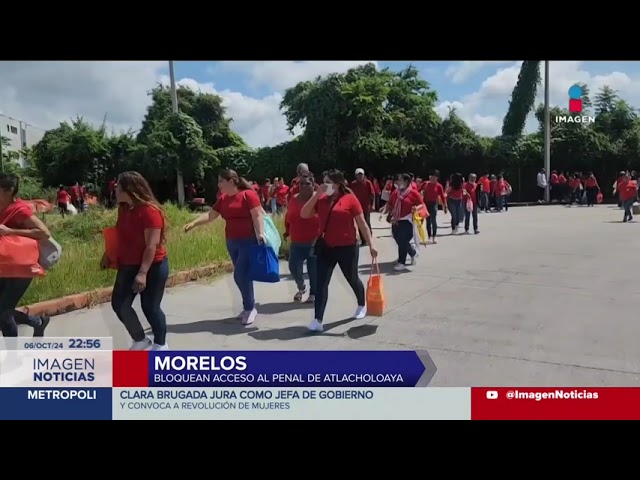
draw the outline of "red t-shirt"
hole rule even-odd
[[[214,204],[213,209],[219,213],[226,222],[225,231],[226,239],[236,240],[255,237],[256,236],[250,211],[261,206],[260,201],[256,193],[252,190],[244,190],[230,196],[223,194],[218,201]]]
[[[598,188],[599,186],[596,178],[594,177],[590,177],[586,179],[585,183],[585,187],[588,188]]]
[[[415,189],[411,188],[409,192],[405,197],[401,199],[400,211],[399,215],[400,219],[404,218],[412,213],[412,207],[417,206],[423,204],[423,200],[421,195],[419,191]],[[395,190],[391,195],[389,202],[392,209],[394,209],[399,196],[398,190]]]
[[[371,181],[366,179],[361,182],[357,180],[351,181],[350,187],[359,201],[361,205],[364,212],[371,212],[371,205],[375,197],[375,192],[374,187]]]
[[[23,228],[25,223],[34,213],[33,209],[30,204],[22,200],[16,200],[4,209],[0,214],[0,224],[3,224],[10,228],[17,229]]]
[[[419,190],[419,187],[416,181],[412,181],[411,183],[411,187],[415,190]]]
[[[79,199],[80,191],[79,187],[74,185],[70,188],[71,192],[70,191],[72,200],[76,200]]]
[[[561,173],[558,177],[559,184],[566,184],[567,182],[567,181],[566,177],[562,174]]]
[[[637,187],[637,182],[634,180],[628,180],[630,181],[625,181],[621,184],[619,188],[620,196],[621,200],[625,201],[637,198],[636,197],[638,192]]]
[[[374,188],[374,192],[377,196],[378,195],[382,192],[381,191],[380,185],[377,179],[374,179],[372,183],[373,183]]]
[[[581,184],[580,180],[579,179],[571,178],[568,182],[570,188],[573,189],[578,189]]]
[[[164,220],[160,211],[152,206],[144,204],[131,208],[127,205],[120,205],[118,212],[118,217],[116,225],[118,240],[118,262],[119,265],[140,265],[142,262],[144,251],[146,249],[145,230],[150,229],[162,229],[164,225]],[[157,246],[154,258],[154,263],[163,260],[166,256],[166,250],[163,244]]]
[[[465,182],[464,187],[465,189],[469,194],[474,205],[477,205],[477,196],[476,191],[478,187],[478,184],[476,183]]]
[[[490,193],[491,191],[491,182],[489,178],[485,176],[482,176],[480,180],[482,187],[482,192],[486,193]]]
[[[271,186],[269,185],[263,185],[260,189],[263,198],[266,202],[270,197],[270,190]]]
[[[554,185],[559,183],[559,178],[557,174],[556,173],[552,173],[550,176],[550,182],[553,186]]]
[[[68,203],[70,198],[69,194],[66,190],[62,190],[57,192],[57,202],[60,203]]]
[[[317,214],[310,218],[306,219],[301,217],[300,213],[305,202],[301,201],[296,195],[289,202],[285,220],[285,227],[290,239],[291,243],[312,244],[318,236],[320,227],[319,218]]]
[[[324,239],[326,244],[331,247],[355,245],[357,240],[354,218],[364,212],[359,201],[355,195],[348,193],[339,198],[333,208],[331,208],[331,199],[325,194],[320,196],[316,205],[321,230],[326,227],[324,231]]]
[[[290,188],[286,185],[282,185],[280,186],[276,186],[274,189],[273,195],[275,196],[277,205],[282,206],[286,205],[287,201],[287,196],[289,189]]]
[[[423,183],[424,202],[437,202],[439,197],[444,202],[445,198],[444,193],[444,189],[441,183],[437,182],[434,183],[430,182]]]
[[[448,197],[455,200],[461,200],[463,196],[464,192],[464,188],[457,189],[457,190],[451,187],[448,193]]]

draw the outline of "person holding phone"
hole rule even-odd
[[[347,186],[343,172],[334,169],[323,174],[323,183],[302,208],[300,214],[302,218],[308,219],[318,214],[320,227],[319,236],[314,247],[314,252],[316,256],[317,284],[314,313],[314,318],[308,327],[310,331],[323,332],[323,321],[329,293],[329,286],[335,266],[339,267],[356,297],[357,305],[353,318],[362,320],[366,315],[366,306],[365,289],[358,272],[359,250],[356,227],[361,232],[364,242],[368,245],[372,258],[376,258],[378,253],[374,246],[371,232],[365,220],[362,207],[358,199]]]

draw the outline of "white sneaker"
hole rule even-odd
[[[151,351],[165,351],[169,350],[169,348],[167,344],[161,345],[155,344],[155,342],[151,348]]]
[[[151,347],[152,343],[150,339],[147,337],[142,341],[134,342],[133,341],[129,350],[132,351],[141,351]]]
[[[313,319],[311,323],[307,326],[310,331],[317,332],[322,332],[323,330],[323,325],[317,319]]]
[[[417,263],[417,258],[418,254],[416,252],[416,255],[412,257],[411,258],[411,265],[416,265]]]
[[[242,322],[243,325],[249,325],[253,324],[257,316],[257,311],[255,308],[250,311],[244,312],[244,314]]]
[[[458,231],[458,227],[456,227],[452,229],[452,234],[455,235],[456,235]]]
[[[408,269],[406,265],[402,264],[396,264],[393,268],[393,270],[398,272],[402,271],[406,271]]]
[[[358,306],[354,314],[353,318],[356,319],[362,319],[366,317],[367,315],[367,313],[366,306]]]

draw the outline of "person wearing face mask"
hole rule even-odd
[[[414,229],[413,220],[413,212],[426,208],[421,195],[419,191],[412,186],[412,177],[408,174],[403,174],[399,176],[398,187],[391,196],[387,209],[391,213],[392,225],[392,233],[398,247],[398,262],[394,267],[394,271],[403,271],[407,270],[406,263],[407,256],[410,256],[412,265],[416,264],[417,252],[411,244]]]
[[[316,279],[317,285],[314,309],[314,318],[308,327],[310,331],[323,332],[323,320],[328,299],[329,285],[335,266],[339,267],[357,299],[357,307],[353,318],[360,319],[366,317],[366,306],[365,289],[358,273],[359,249],[357,242],[356,224],[369,248],[372,258],[377,257],[377,251],[373,245],[371,231],[365,221],[362,207],[358,199],[346,185],[344,174],[338,170],[331,170],[323,175],[323,183],[302,208],[300,214],[302,218],[309,219],[317,214],[319,218],[319,236],[314,247],[316,258]]]

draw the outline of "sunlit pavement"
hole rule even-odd
[[[292,349],[347,349],[352,350],[427,349],[438,368],[431,386],[533,385],[562,386],[636,386],[640,384],[640,323],[639,319],[640,285],[636,258],[640,241],[640,224],[621,224],[622,211],[608,205],[590,208],[546,206],[512,208],[508,213],[480,214],[480,234],[450,236],[449,217],[439,213],[440,242],[421,249],[419,263],[407,273],[389,273],[397,252],[387,224],[373,222],[389,306],[385,317],[348,320],[355,308],[355,299],[338,270],[334,274],[323,334],[308,334],[305,327],[312,318],[311,306],[292,304],[295,286],[286,276],[280,284],[256,284],[259,316],[254,326],[245,329],[235,318],[242,306],[231,276],[207,283],[196,283],[168,290],[164,303],[170,325],[169,342],[171,349]],[[115,348],[127,348],[130,340],[108,305],[54,317],[47,332],[49,336],[113,336]],[[362,278],[365,283],[371,266],[367,248],[362,248],[360,261]]]

